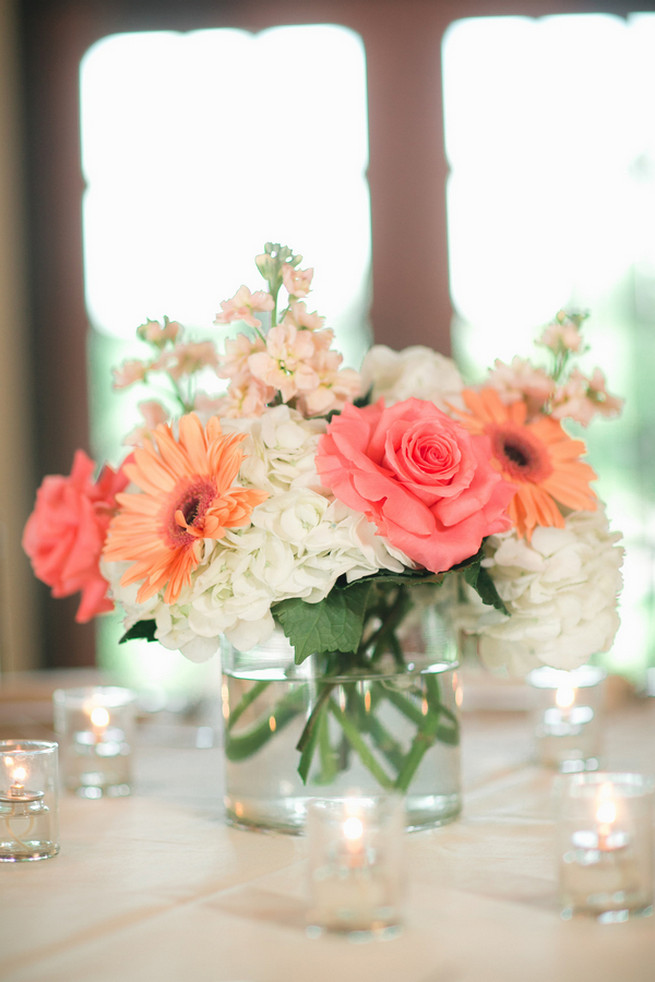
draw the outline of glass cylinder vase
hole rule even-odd
[[[226,817],[230,823],[246,827],[302,833],[309,801],[356,794],[372,797],[401,793],[405,804],[406,827],[412,831],[453,821],[461,809],[457,663],[455,639],[442,608],[432,605],[408,617],[394,636],[402,648],[365,665],[342,655],[337,671],[333,660],[312,656],[297,665],[294,650],[280,630],[259,648],[243,653],[225,641],[222,650]]]

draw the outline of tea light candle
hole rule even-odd
[[[584,666],[570,672],[545,667],[535,670],[528,675],[528,682],[532,686],[534,695],[534,730],[537,758],[540,763],[567,772],[598,769],[599,762],[601,730],[602,684],[606,675],[602,669],[592,666]]]
[[[134,735],[136,697],[131,691],[115,686],[55,690],[53,697],[55,730],[61,746],[64,787],[83,797],[94,798],[131,794],[131,760]]]
[[[404,883],[402,853],[404,834],[404,808],[402,800],[392,797],[375,800],[370,798],[348,798],[314,801],[308,806],[307,827],[309,850],[309,883],[310,905],[308,919],[310,935],[326,930],[365,937],[369,935],[390,934],[400,927],[400,905]]]
[[[58,748],[56,743],[40,741],[1,741],[0,746],[0,861],[25,861],[49,858],[57,854],[59,850],[57,823],[57,772]]]
[[[611,775],[598,773],[573,775],[561,792],[558,830],[560,855],[559,864],[560,897],[563,917],[569,918],[576,914],[592,915],[602,922],[613,922],[652,912],[653,888],[652,859],[652,817],[653,783],[642,776],[629,774]]]

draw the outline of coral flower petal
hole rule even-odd
[[[223,435],[218,419],[212,418],[205,429],[194,413],[180,419],[177,439],[169,426],[161,423],[152,433],[152,441],[135,453],[134,460],[126,471],[131,480],[140,490],[135,493],[124,492],[117,497],[120,509],[110,526],[103,557],[111,561],[128,561],[133,563],[121,579],[124,585],[141,582],[136,601],[141,602],[163,589],[165,603],[174,603],[202,558],[204,539],[221,539],[229,529],[243,527],[249,523],[252,510],[268,496],[266,491],[232,486],[244,456],[239,446],[244,438],[243,434]]]
[[[485,434],[490,438],[495,465],[505,478],[516,486],[516,494],[507,508],[519,535],[530,539],[536,526],[564,527],[564,519],[560,507],[593,511],[597,506],[597,497],[588,484],[597,476],[588,464],[579,459],[586,449],[583,441],[570,438],[559,422],[551,417],[542,417],[532,422],[526,422],[526,406],[522,399],[506,406],[495,389],[485,388],[480,391],[466,390],[461,394],[468,411],[456,411],[462,424],[475,434]]]

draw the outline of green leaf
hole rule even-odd
[[[465,580],[478,594],[484,603],[492,606],[508,616],[509,612],[503,601],[498,593],[492,578],[486,569],[479,563],[466,567],[462,572]]]
[[[136,623],[124,633],[120,639],[119,643],[123,643],[130,640],[146,640],[150,642],[155,641],[156,623],[154,620],[143,620]]]
[[[295,598],[283,601],[272,606],[272,612],[295,649],[295,661],[300,665],[310,654],[332,652],[356,652],[360,642],[368,603],[372,587],[371,581],[365,580],[343,587],[338,585],[319,603],[311,603]]]

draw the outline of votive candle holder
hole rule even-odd
[[[602,923],[613,923],[651,914],[653,909],[653,780],[640,774],[595,772],[569,775],[559,789],[558,843],[559,895],[562,917],[567,919],[580,915],[592,917]]]
[[[61,764],[63,784],[66,789],[84,798],[118,797],[131,794],[132,784],[132,763],[136,718],[136,695],[128,689],[115,686],[97,686],[55,690],[53,697],[54,725],[61,751]]]
[[[51,858],[59,852],[58,817],[58,745],[54,741],[6,740],[0,742],[0,862],[21,862]]]
[[[533,724],[536,758],[539,763],[565,773],[596,770],[600,767],[602,744],[602,723],[605,671],[597,666],[586,665],[571,671],[560,670],[544,666],[531,672],[527,677],[533,693]]]
[[[309,804],[307,814],[309,894],[308,933],[313,937],[325,931],[346,934],[359,940],[375,936],[389,936],[400,931],[405,880],[404,863],[405,813],[402,797],[391,795],[379,797],[350,796],[332,799],[316,799]]]

